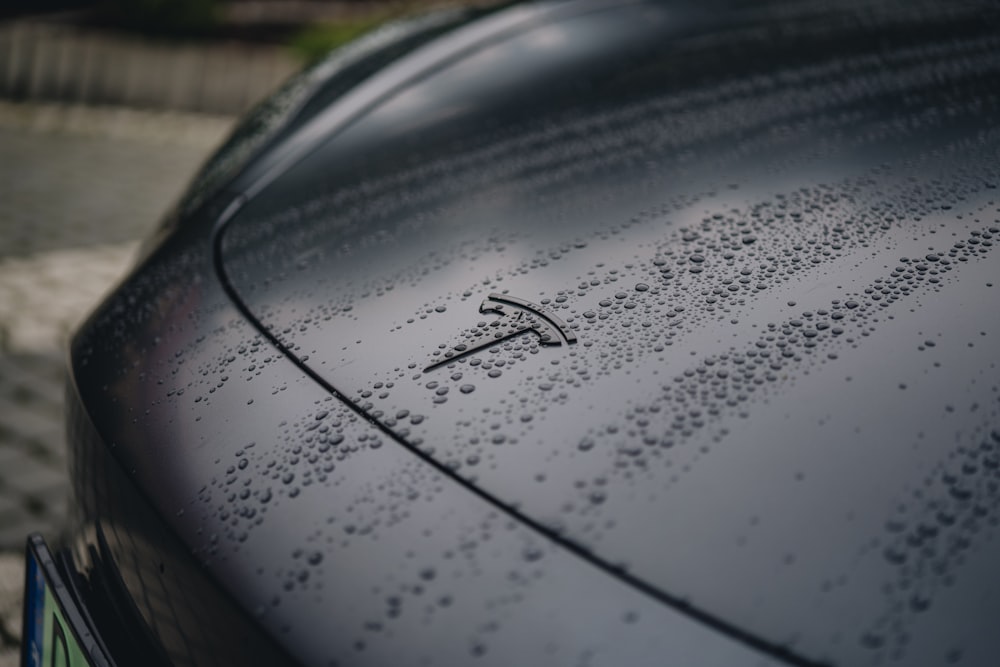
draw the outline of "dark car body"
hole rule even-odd
[[[995,665],[1000,658],[1000,371],[1000,260],[994,246],[1000,231],[1000,21],[990,3],[539,2],[482,11],[440,13],[378,33],[295,80],[240,127],[152,240],[134,270],[79,331],[72,342],[69,429],[78,515],[59,566],[117,664],[500,665]]]

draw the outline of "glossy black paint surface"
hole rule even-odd
[[[232,154],[241,171],[208,177],[126,281],[77,334],[71,354],[79,401],[73,433],[80,515],[78,568],[96,581],[120,579],[140,621],[175,664],[296,661],[306,664],[686,664],[711,665],[823,664],[992,665],[1000,647],[992,622],[1000,613],[998,526],[997,233],[999,38],[995,13],[973,4],[814,5],[585,2],[521,4],[463,23],[455,16],[366,55],[383,70],[338,69],[308,89],[301,116]],[[262,631],[269,638],[233,649],[233,638]],[[463,354],[497,332],[502,345]],[[322,108],[323,90],[342,94]]]
[[[773,6],[720,8],[648,3],[591,3],[451,51],[448,39],[414,55],[403,78],[391,70],[364,83],[330,109],[329,139],[276,178],[246,185],[252,196],[222,232],[222,263],[237,298],[296,359],[392,435],[498,505],[659,600],[685,603],[725,629],[793,650],[802,660],[856,665],[899,659],[910,665],[993,664],[1000,645],[990,626],[1000,612],[997,455],[1000,441],[997,379],[1000,265],[993,248],[998,229],[1000,44],[995,14],[975,5]],[[569,324],[579,343],[546,347],[530,332],[478,355],[440,366],[445,351],[478,344],[496,318],[479,307],[493,291],[538,303]]]
[[[175,664],[281,664],[253,643],[231,639],[265,633],[282,646],[288,663],[312,665],[463,664],[661,664],[664,659],[684,664],[768,666],[778,663],[619,582],[461,487],[380,432],[325,391],[253,329],[227,299],[212,273],[208,226],[190,224],[168,239],[93,317],[73,343],[74,374],[83,408],[74,414],[72,458],[81,514],[76,553],[97,551],[100,557],[78,556],[81,573],[95,580],[121,578],[149,632]],[[117,632],[114,619],[100,619],[102,634]],[[203,570],[192,571],[192,555]]]

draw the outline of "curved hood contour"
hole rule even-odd
[[[601,9],[591,4],[490,40],[398,86],[247,201],[220,236],[221,273],[243,306],[291,356],[390,435],[462,483],[648,593],[815,662],[861,666],[895,658],[909,665],[990,664],[1000,647],[992,626],[1000,611],[1000,539],[999,307],[1000,41],[995,14],[966,4],[936,8],[913,3],[820,10],[811,6],[716,9],[637,3]]]

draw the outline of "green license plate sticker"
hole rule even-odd
[[[46,586],[44,604],[43,657],[41,664],[45,667],[85,667],[90,664],[85,653],[80,647],[57,601],[53,595],[49,586]]]
[[[22,667],[91,667],[95,664],[106,665],[111,664],[101,655],[93,656],[86,649],[86,644],[81,645],[73,629],[83,632],[85,638],[90,638],[89,630],[83,627],[84,622],[77,612],[61,580],[52,557],[40,536],[32,535],[27,545],[23,618]]]

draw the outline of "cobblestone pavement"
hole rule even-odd
[[[62,422],[65,341],[68,333],[126,269],[138,242],[182,189],[207,152],[221,140],[233,121],[229,118],[110,109],[63,108],[54,106],[0,104],[0,667],[15,667],[18,663],[24,536],[38,530],[51,539],[57,534],[67,510],[68,497]]]

